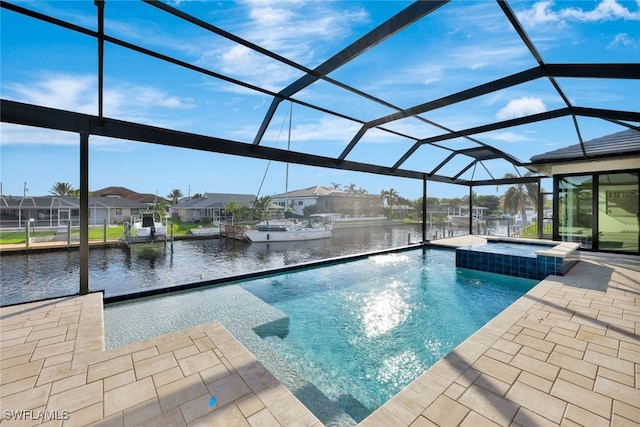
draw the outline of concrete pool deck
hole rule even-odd
[[[580,261],[565,277],[549,276],[362,422],[362,426],[504,425],[640,425],[640,258],[607,256],[591,255]],[[105,351],[102,294],[96,293],[0,308],[0,407],[4,425],[39,425],[45,416],[49,425],[84,425],[117,426],[141,425],[186,426],[321,426],[320,422],[217,321]],[[439,242],[457,246],[469,244],[455,238]],[[19,422],[11,419],[20,416],[29,420]]]

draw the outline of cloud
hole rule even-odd
[[[0,123],[0,145],[4,146],[21,144],[20,145],[30,144],[41,145],[43,144],[57,146],[79,146],[79,137],[77,133],[67,132],[24,126],[8,123]]]
[[[80,138],[77,133],[25,126],[8,123],[0,123],[0,145],[5,147],[15,145],[23,146],[28,145],[34,146],[43,145],[58,147],[79,147]],[[118,152],[119,153],[128,151],[132,151],[135,145],[128,141],[94,135],[90,136],[91,150]]]
[[[34,79],[27,84],[17,83],[7,85],[8,92],[13,94],[12,98],[28,103],[89,114],[96,114],[97,110],[98,98],[97,78],[93,75],[45,74]],[[120,115],[128,111],[155,107],[175,109],[186,109],[194,107],[193,99],[174,96],[160,89],[144,85],[138,85],[127,82],[114,82],[106,85],[104,91],[104,110],[110,114]]]
[[[518,18],[526,28],[534,28],[535,26],[552,23],[563,24],[567,22],[589,22],[623,20],[640,20],[640,11],[631,11],[616,0],[601,0],[593,10],[586,10],[575,7],[569,7],[555,11],[553,9],[554,3],[550,0],[545,0],[536,3],[529,9],[517,13]]]
[[[97,78],[93,75],[67,74],[43,74],[25,83],[10,83],[2,90],[6,98],[37,105],[87,114],[96,115],[98,111]],[[193,99],[186,97],[182,98],[168,93],[166,91],[145,85],[138,85],[127,82],[113,82],[105,86],[103,104],[105,116],[160,125],[158,114],[162,114],[165,110],[189,109],[195,106]],[[72,133],[57,132],[27,127],[2,126],[2,145],[21,143],[59,145],[78,144],[77,135]]]
[[[318,120],[304,123],[294,124],[292,131],[292,142],[308,142],[329,141],[346,143],[351,140],[360,128],[359,124],[334,117],[321,117]],[[271,140],[276,140],[277,136],[275,132],[269,135]],[[279,138],[282,140],[283,136]]]
[[[510,142],[524,142],[533,141],[533,139],[526,136],[521,133],[510,131],[503,132],[498,132],[490,134],[490,138],[497,141]]]
[[[97,110],[97,81],[95,77],[91,76],[60,74],[42,76],[28,84],[17,83],[8,85],[9,91],[15,93],[17,99],[28,103],[61,109],[87,113],[95,113]]]
[[[522,97],[521,98],[512,100],[503,108],[498,111],[496,118],[500,120],[504,120],[512,118],[521,117],[546,111],[546,107],[541,98]]]
[[[362,8],[345,3],[340,9],[331,2],[284,1],[275,3],[268,1],[251,0],[241,3],[245,8],[246,17],[241,28],[230,30],[255,44],[312,69],[335,53],[343,39],[351,33],[353,26],[368,20],[368,14]],[[265,56],[242,46],[231,44],[224,47],[217,47],[204,52],[197,61],[201,66],[220,68],[226,73],[248,82],[260,82],[261,87],[276,91],[303,74]]]
[[[611,49],[617,46],[621,46],[625,48],[637,48],[640,44],[637,40],[631,39],[627,33],[620,33],[615,36],[613,41],[607,46],[607,49]]]

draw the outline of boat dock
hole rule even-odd
[[[235,225],[224,223],[220,223],[220,237],[228,238],[236,240],[245,240],[246,238],[245,232],[246,226],[240,225]]]

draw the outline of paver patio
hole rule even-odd
[[[640,259],[629,258],[625,268],[611,262],[614,258],[593,258],[579,262],[565,277],[549,276],[362,422],[363,426],[503,425],[584,425],[640,425]],[[217,321],[104,352],[104,336],[102,294],[96,293],[0,308],[0,404],[3,425],[40,425],[45,417],[54,418],[41,425],[161,426],[309,426],[322,424]],[[18,416],[29,419],[16,422]]]

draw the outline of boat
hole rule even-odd
[[[258,223],[255,229],[249,229],[244,232],[245,238],[252,243],[267,242],[284,242],[313,240],[330,238],[332,233],[332,228],[330,223],[324,222],[317,217],[308,221],[304,221],[296,219],[282,219],[268,220]],[[292,115],[292,103],[289,115],[289,133],[287,150],[289,150],[290,146]],[[286,194],[288,191],[288,185],[289,165],[288,162],[286,166],[285,189]],[[285,199],[285,206],[288,204]]]
[[[246,239],[253,243],[266,242],[280,242],[299,241],[323,239],[330,238],[332,233],[330,225],[312,221],[307,222],[286,220],[272,220],[257,224],[256,229],[245,230],[245,235]]]
[[[537,219],[537,212],[534,208],[530,206],[526,206],[524,209],[524,216],[523,213],[523,209],[519,210],[514,219],[515,225],[524,226],[528,226],[528,225],[536,223]]]
[[[468,208],[462,207],[458,207],[458,215],[447,215],[447,221],[451,227],[468,228],[469,224],[470,216],[469,218]],[[486,207],[473,207],[473,214],[472,223],[473,229],[480,225],[486,225],[485,213],[489,209]]]
[[[166,241],[167,235],[167,226],[161,222],[155,220],[153,213],[144,213],[140,219],[132,223],[125,223],[125,240],[129,243],[136,243],[162,241]]]
[[[160,222],[156,221],[152,213],[146,213],[142,215],[141,220],[133,224],[135,232],[135,237],[144,238],[148,238],[152,240],[160,238],[166,238],[167,232],[166,226]]]

